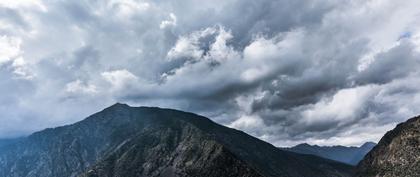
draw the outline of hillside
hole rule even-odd
[[[351,166],[310,155],[303,155],[291,152],[283,151],[265,142],[239,131],[219,125],[204,117],[194,114],[175,110],[147,107],[133,107],[123,104],[116,104],[79,122],[71,125],[49,129],[35,133],[17,143],[9,145],[5,151],[0,153],[0,176],[8,177],[15,176],[23,177],[36,176],[50,177],[83,176],[93,177],[98,176],[183,176],[187,177],[200,176],[214,177],[219,176],[268,177],[282,176],[295,177],[320,177],[351,176],[353,170]]]
[[[376,176],[387,177],[416,177],[420,176],[420,117],[414,117],[405,122],[400,124],[394,129],[386,133],[375,148],[367,154],[357,167],[357,177],[372,177]]]

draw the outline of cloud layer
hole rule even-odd
[[[417,108],[420,103],[420,74],[417,69],[420,65],[420,17],[419,2],[415,0],[400,2],[382,0],[322,1],[245,0],[181,1],[115,0],[95,1],[68,1],[15,0],[0,2],[0,122],[0,137],[12,137],[24,135],[43,128],[75,122],[117,101],[137,105],[170,107],[203,114],[222,124],[239,129],[279,146],[288,146],[303,142],[325,145],[337,144],[348,145],[358,145],[366,141],[376,141],[397,123],[420,113]]]

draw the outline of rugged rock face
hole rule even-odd
[[[228,176],[261,177],[258,173],[241,160],[239,160],[223,146],[202,133],[199,129],[189,125],[181,129],[174,129],[170,128],[159,131],[151,129],[141,133],[124,143],[106,158],[102,160],[88,170],[81,176],[90,177],[136,176],[152,177],[159,176],[167,177],[178,176],[207,176],[211,177]],[[142,145],[146,142],[148,144]]]
[[[351,176],[353,171],[352,167],[344,164],[310,155],[304,155],[283,151],[269,144],[242,132],[219,125],[204,117],[193,114],[175,110],[144,107],[132,107],[122,104],[116,104],[75,124],[37,132],[19,142],[3,147],[4,151],[0,151],[0,177],[65,177],[69,176],[98,177],[130,176],[149,177],[170,177],[175,176],[186,177],[201,176],[214,177],[218,176],[269,177],[320,177]]]
[[[335,146],[326,146],[310,145],[305,143],[289,148],[281,148],[281,149],[302,154],[310,154],[329,159],[348,164],[356,166],[363,158],[376,144],[376,143],[371,142],[367,142],[362,145],[363,146],[357,147]]]
[[[358,165],[356,176],[363,177],[419,177],[420,175],[420,116],[408,120],[404,123],[399,124],[395,129],[386,133],[377,146],[373,148]]]

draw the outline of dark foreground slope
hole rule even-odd
[[[420,177],[420,117],[416,117],[411,119],[410,119],[404,123],[399,124],[395,129],[386,133],[377,146],[373,148],[358,165],[358,169],[357,176],[362,177],[373,177],[377,176],[384,177]]]
[[[283,151],[269,144],[242,132],[219,125],[204,117],[189,113],[167,109],[140,107],[132,107],[122,104],[116,104],[75,124],[38,132],[15,144],[7,146],[3,152],[0,151],[0,176],[5,177],[33,177],[37,176],[48,177],[87,176],[92,177],[97,176],[106,177],[123,176],[127,177],[136,176],[152,177],[156,176],[167,177],[177,176],[188,177],[198,176],[217,177],[221,176],[264,177],[284,176],[291,177],[318,177],[351,176],[352,167],[347,165],[310,155],[304,155]]]
[[[290,148],[281,148],[281,149],[302,154],[310,154],[325,158],[352,165],[356,166],[363,158],[376,144],[372,142],[367,142],[362,145],[363,146],[357,147],[335,146],[325,146],[311,145],[304,143],[305,144],[300,144]]]

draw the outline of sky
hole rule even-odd
[[[31,0],[0,0],[0,138],[9,138],[27,135],[45,128],[74,123],[117,102],[127,103],[133,106],[155,106],[178,109],[204,115],[221,124],[238,129],[278,146],[290,146],[305,142],[310,144],[327,145],[360,145],[367,141],[377,141],[398,123],[419,114],[420,96],[420,0],[353,0],[349,1],[333,0],[204,0]]]

